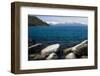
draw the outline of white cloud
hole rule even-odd
[[[39,18],[48,23],[53,24],[58,24],[71,23],[77,23],[84,24],[88,24],[88,18],[87,17],[83,17],[69,16],[36,16]]]
[[[58,24],[65,24],[67,22],[57,22],[51,21],[47,21],[48,24],[55,24],[53,25]]]

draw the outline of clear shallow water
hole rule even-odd
[[[57,26],[50,25],[52,26],[29,26],[28,29],[28,38],[32,39],[35,43],[51,44],[53,44],[58,43],[64,47],[70,47],[75,45],[79,43],[84,40],[88,39],[87,37],[88,31],[87,33],[88,29],[87,26],[80,26],[82,25],[72,26],[73,25],[69,26],[71,25],[61,26],[63,25],[59,26],[55,25]]]

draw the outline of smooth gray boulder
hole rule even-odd
[[[87,55],[88,51],[88,42],[89,41],[85,40],[84,41],[77,45],[73,47],[72,46],[72,51],[76,54],[80,56],[83,55]]]
[[[41,51],[41,55],[49,55],[49,54],[57,52],[59,47],[60,47],[60,44],[52,44],[54,45],[50,45],[45,48],[42,50]]]
[[[56,53],[53,53],[49,54],[49,56],[45,59],[48,60],[53,59],[57,59],[58,57]]]
[[[64,54],[66,59],[67,58],[71,56],[73,57],[71,58],[75,57],[75,58],[78,57],[81,58],[82,56],[86,56],[85,59],[88,55],[88,40],[84,40],[84,41],[70,48],[68,48],[64,49]],[[69,53],[73,53],[77,56],[76,57],[73,55],[74,54],[69,55],[71,54]],[[68,56],[67,57],[67,55],[68,55]]]
[[[76,55],[72,52],[65,56],[66,59],[75,59],[76,57]]]
[[[68,48],[64,49],[64,55],[66,55],[72,52],[72,48]]]

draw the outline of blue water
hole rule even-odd
[[[31,40],[35,41],[35,43],[51,44],[53,44],[58,43],[64,47],[70,47],[75,45],[89,38],[87,38],[88,34],[88,27],[86,26],[76,25],[78,26],[69,26],[71,25],[64,26],[60,25],[62,26],[56,26],[50,25],[52,26],[29,26],[28,29],[28,38],[33,39]]]

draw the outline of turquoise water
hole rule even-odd
[[[59,26],[55,25],[57,26],[54,25],[50,25],[52,26],[29,26],[28,29],[28,38],[32,40],[34,44],[35,43],[41,43],[49,45],[47,44],[53,44],[58,43],[64,47],[70,47],[75,45],[79,43],[84,40],[89,39],[87,38],[88,34],[88,27],[87,26],[77,25],[72,25],[74,26],[70,25],[65,25],[67,26],[59,25],[61,26],[57,25]]]

